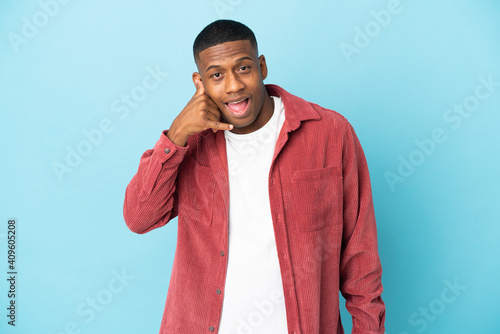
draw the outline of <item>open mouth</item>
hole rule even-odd
[[[249,100],[249,98],[243,98],[241,99],[233,102],[227,103],[226,104],[227,107],[234,116],[239,117],[244,116],[248,108]]]

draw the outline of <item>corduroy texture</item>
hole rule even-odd
[[[276,85],[265,85],[270,95],[282,97],[285,108],[285,122],[279,135],[269,175],[270,202],[286,305],[288,334],[344,334],[339,312],[339,289],[346,300],[346,306],[353,319],[353,334],[384,334],[385,306],[381,298],[383,288],[381,282],[382,269],[378,253],[377,235],[368,168],[362,148],[352,127],[345,118],[336,112],[298,98]],[[178,216],[178,232],[175,256],[160,333],[179,334],[217,333],[223,302],[228,250],[228,219],[229,197],[228,170],[224,134],[221,130],[215,134],[209,129],[189,137],[186,147],[175,146],[168,138],[165,130],[153,149],[147,151],[142,155],[137,173],[125,190],[124,217],[128,227],[136,233],[145,233],[163,225]]]

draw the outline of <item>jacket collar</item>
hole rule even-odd
[[[301,98],[291,94],[279,86],[271,84],[264,85],[265,86],[270,96],[277,96],[282,99],[285,110],[285,123],[288,128],[287,132],[297,129],[302,121],[314,119],[321,119],[321,117],[311,105],[310,103]]]

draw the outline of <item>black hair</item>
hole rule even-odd
[[[212,22],[208,25],[199,33],[194,42],[193,47],[193,54],[195,61],[199,58],[199,53],[208,48],[227,42],[243,40],[249,40],[252,46],[258,54],[257,47],[257,42],[254,34],[250,28],[239,22],[231,20],[223,19]]]

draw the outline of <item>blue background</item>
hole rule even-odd
[[[498,175],[500,132],[500,4],[496,1],[421,1],[401,0],[389,18],[380,12],[398,3],[393,1],[295,1],[281,2],[238,0],[204,1],[74,1],[50,7],[41,5],[52,1],[7,1],[0,3],[0,101],[1,119],[0,258],[2,271],[0,287],[0,333],[157,333],[160,325],[175,251],[177,221],[143,236],[129,232],[121,216],[125,187],[136,172],[141,154],[152,146],[195,92],[190,74],[196,70],[192,56],[192,44],[200,29],[220,16],[242,21],[255,31],[260,53],[266,56],[270,73],[265,83],[274,83],[303,98],[339,112],[351,122],[360,138],[369,164],[377,220],[384,289],[383,298],[387,306],[386,330],[388,334],[439,333],[500,333],[500,277],[499,214],[500,184]],[[7,326],[7,220],[11,217],[18,219],[18,274],[17,327]],[[149,69],[162,72],[158,84],[127,114],[114,112],[123,94],[138,92]],[[53,165],[64,164],[68,151],[78,147],[88,154],[61,175],[56,174]],[[103,120],[109,129],[88,148],[84,132],[98,128]],[[107,302],[92,314],[88,301],[99,296]],[[453,112],[454,105],[466,103],[472,111],[465,117]],[[342,305],[342,319],[348,334],[351,328],[351,318]],[[125,273],[125,283],[117,284],[116,273]],[[489,78],[496,83],[488,89],[480,82]],[[459,290],[445,290],[449,284],[459,284]],[[439,142],[432,138],[433,131],[441,132]],[[482,100],[475,97],[477,86]],[[417,143],[428,143],[421,149]]]

